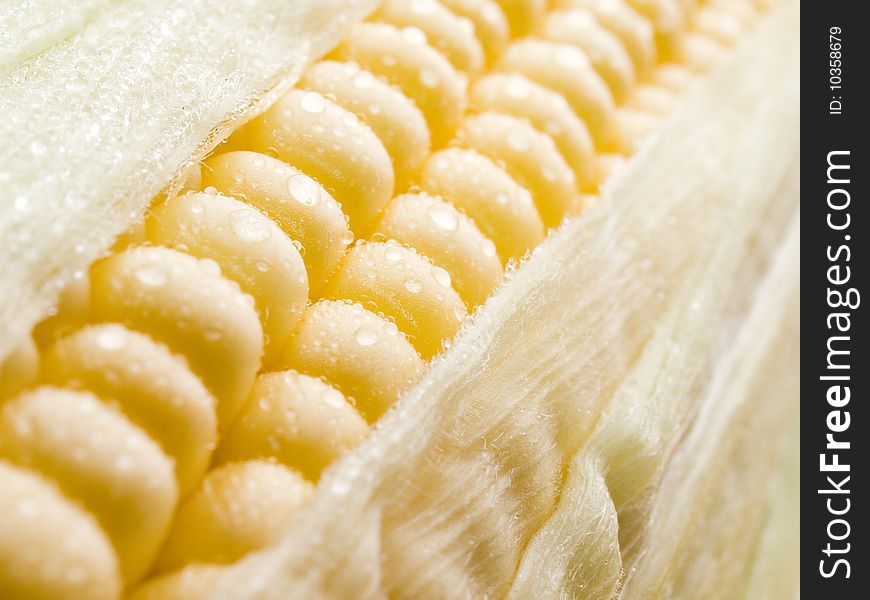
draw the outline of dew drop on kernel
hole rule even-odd
[[[252,243],[261,242],[267,239],[271,236],[271,229],[268,223],[259,212],[253,209],[239,209],[230,213],[230,223],[233,231],[241,240]]]
[[[167,283],[168,277],[166,273],[157,267],[153,266],[148,265],[138,268],[134,273],[134,277],[141,283],[150,287],[159,287],[164,285]]]
[[[429,67],[422,67],[419,74],[421,83],[425,86],[429,88],[433,88],[437,86],[439,82],[439,77],[436,71]]]
[[[374,84],[375,79],[373,75],[367,71],[361,71],[355,75],[352,81],[355,86],[360,89],[366,89],[371,88]]]
[[[295,174],[288,179],[287,186],[290,193],[296,200],[307,206],[314,207],[320,202],[321,198],[320,186],[314,180],[307,176],[302,174]]]
[[[341,240],[342,244],[347,245],[345,246],[352,244],[354,240],[354,235],[352,231],[346,229],[341,235]]]
[[[96,338],[97,345],[101,348],[108,351],[117,351],[123,348],[125,344],[124,330],[119,327],[112,326],[103,329],[99,332]]]
[[[39,505],[31,499],[23,498],[18,501],[17,506],[19,514],[25,518],[34,518],[39,512]]]
[[[401,261],[403,257],[403,251],[399,246],[391,245],[385,250],[384,257],[388,262],[397,262]]]
[[[402,36],[404,40],[411,44],[418,45],[426,44],[427,40],[425,33],[420,29],[416,27],[405,27],[402,31]]]
[[[505,91],[507,96],[517,99],[523,99],[528,97],[529,93],[528,87],[521,81],[512,79],[507,83]]]
[[[420,293],[423,288],[423,283],[417,279],[409,278],[404,281],[404,286],[409,292],[414,293]]]
[[[507,144],[514,150],[518,152],[523,152],[527,150],[529,146],[529,141],[525,133],[519,130],[512,130],[507,137]]]
[[[440,267],[434,266],[432,269],[432,273],[434,278],[437,283],[443,287],[450,287],[451,283],[451,278],[447,271]]]
[[[489,257],[494,257],[496,254],[496,248],[494,243],[490,239],[485,239],[482,244],[482,248],[483,254]]]
[[[326,106],[325,99],[318,93],[309,91],[303,94],[300,100],[300,105],[304,111],[316,114],[324,111]]]
[[[449,231],[455,231],[458,227],[458,219],[455,213],[454,213],[447,208],[442,206],[433,206],[428,211],[431,219],[440,227]]]
[[[216,277],[220,275],[221,271],[220,267],[217,262],[212,259],[207,258],[203,258],[198,261],[199,268],[202,272],[210,276]]]
[[[375,344],[378,340],[377,332],[366,326],[361,326],[356,331],[354,335],[355,342],[361,346],[370,346]]]
[[[120,472],[128,472],[132,470],[133,466],[133,461],[131,457],[125,454],[121,454],[115,458],[115,468]]]

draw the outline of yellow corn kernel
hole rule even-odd
[[[663,61],[673,60],[680,54],[681,36],[688,24],[687,7],[679,0],[626,0],[627,4],[633,8],[637,13],[648,20],[653,27],[659,58]]]
[[[511,30],[513,37],[520,37],[529,33],[537,26],[544,14],[547,8],[547,0],[496,0],[504,12],[510,25]]]
[[[576,181],[573,172],[564,160],[550,137],[536,130],[523,120],[495,113],[483,113],[467,118],[457,135],[457,140],[461,146],[474,149],[504,166],[519,183],[530,191],[544,224],[548,227],[555,227],[560,223],[576,191]]]
[[[617,151],[627,155],[634,153],[638,148],[639,143],[658,125],[659,121],[657,117],[646,112],[630,108],[619,108],[616,114],[616,126],[615,147]]]
[[[309,309],[284,351],[280,365],[314,377],[321,377],[351,399],[358,410],[370,422],[375,422],[395,401],[401,392],[413,385],[423,373],[425,365],[417,352],[395,324],[356,304],[340,301],[321,300]]]
[[[210,259],[198,259],[174,250],[158,247],[140,247],[127,250],[96,263],[91,272],[91,303],[93,316],[96,321],[115,321],[142,332],[167,345],[172,351],[185,356],[191,367],[218,401],[217,411],[219,427],[223,428],[233,419],[246,397],[258,369],[263,346],[262,330],[251,297],[241,292],[237,284],[221,277],[218,265]]]
[[[390,156],[395,170],[396,190],[403,190],[411,177],[418,169],[429,153],[431,144],[428,127],[422,113],[411,100],[397,89],[354,64],[331,61],[322,61],[310,67],[303,75],[298,84],[300,88],[319,92],[362,118],[383,143]]]
[[[264,334],[264,361],[269,362],[275,352],[283,346],[305,309],[308,298],[308,280],[305,266],[298,250],[284,232],[263,213],[239,200],[224,195],[195,192],[173,198],[154,208],[146,224],[147,239],[154,244],[175,248],[193,256],[214,260],[220,267],[223,275],[237,282],[242,290],[254,298]]]
[[[671,112],[678,101],[678,96],[669,88],[662,85],[650,84],[642,84],[634,88],[624,106],[627,108],[639,110],[657,116],[664,116]]]
[[[211,471],[203,481],[200,487],[179,506],[171,532],[157,560],[157,571],[164,572],[199,562],[223,564],[233,562],[249,552],[263,548],[278,540],[283,530],[313,492],[313,486],[295,472],[279,464],[263,460],[252,460],[226,464]]]
[[[582,10],[551,11],[542,25],[540,35],[550,41],[575,45],[585,52],[592,65],[608,86],[616,102],[623,102],[636,80],[635,68],[630,57],[616,36],[601,26],[590,12]]]
[[[215,401],[197,377],[190,372],[184,359],[171,354],[166,347],[141,334],[117,324],[91,325],[60,339],[42,354],[41,375],[49,384],[90,391],[105,402],[115,405],[136,425],[148,433],[175,462],[175,472],[181,496],[191,490],[204,473],[216,442],[216,428]]]
[[[32,333],[33,338],[38,347],[42,348],[50,344],[59,337],[73,331],[85,323],[88,317],[90,286],[89,278],[83,273],[78,273],[61,291],[57,306],[50,314],[50,316],[36,325]]]
[[[429,128],[433,147],[439,148],[447,142],[461,121],[466,108],[466,78],[452,66],[448,60],[426,42],[425,35],[413,28],[400,29],[384,23],[362,23],[353,27],[348,35],[332,54],[338,59],[356,61],[364,69],[385,79],[402,90],[404,94],[413,100],[423,113]]]
[[[746,14],[739,8],[740,4],[736,4],[727,7],[714,5],[702,7],[692,19],[695,30],[715,39],[726,46],[732,46],[746,33],[747,25],[752,20],[746,18]]]
[[[366,226],[381,210],[393,194],[394,182],[393,167],[386,149],[369,127],[360,121],[358,117],[317,92],[292,89],[261,115],[246,125],[248,141],[251,149],[259,152],[271,152],[318,181],[341,205],[343,212],[348,216],[351,229],[358,235],[366,230]]]
[[[423,192],[397,196],[387,208],[375,228],[376,234],[384,239],[390,239],[413,248],[429,258],[438,266],[446,271],[455,289],[466,304],[473,307],[482,304],[501,280],[503,271],[494,243],[483,235],[472,220],[443,199]]]
[[[658,57],[653,28],[650,23],[639,15],[621,0],[558,0],[557,5],[566,8],[578,8],[587,10],[593,14],[598,22],[616,36],[633,61],[636,73],[640,77],[646,75],[656,63]]]
[[[346,218],[339,205],[321,185],[297,169],[275,158],[260,153],[245,151],[234,151],[210,157],[203,163],[203,186],[213,187],[219,192],[240,199],[262,211],[283,230],[290,239],[301,244],[300,251],[307,271],[310,293],[314,294],[336,268],[347,247],[353,240]]]
[[[526,119],[537,129],[551,137],[565,160],[572,169],[581,188],[588,191],[596,189],[599,182],[599,175],[596,168],[594,145],[588,129],[572,110],[561,95],[534,82],[521,75],[497,73],[483,77],[476,82],[470,94],[472,107],[481,111],[494,111]]]
[[[123,579],[127,582],[138,580],[147,571],[166,533],[177,498],[177,489],[171,461],[149,437],[120,414],[89,393],[46,387],[42,387],[9,401],[0,415],[0,456],[14,463],[34,470],[57,483],[65,495],[80,503],[97,519],[111,541],[117,554]]]
[[[467,315],[466,307],[451,285],[450,277],[445,271],[411,249],[392,243],[367,242],[358,244],[349,251],[338,272],[326,288],[326,297],[332,299],[353,299],[393,319],[400,330],[409,336],[414,346],[424,359],[429,359],[440,351],[443,343],[452,340]]]
[[[476,37],[480,40],[486,57],[486,61],[489,65],[500,55],[509,40],[510,32],[507,20],[503,12],[495,0],[440,0],[440,2],[454,13],[468,19],[473,23]]]
[[[121,584],[114,550],[95,520],[77,505],[64,497],[49,483],[36,474],[0,460],[0,512],[3,516],[0,520],[0,597],[19,600],[114,600],[120,595]]]
[[[39,354],[32,338],[28,335],[15,350],[0,363],[0,404],[4,399],[14,396],[33,382],[37,377],[39,366]]]
[[[575,46],[534,39],[524,39],[508,47],[497,66],[498,71],[519,73],[536,82],[561,94],[580,118],[584,121],[598,147],[605,147],[610,139],[614,102],[612,95],[604,82],[592,67],[585,53]]]
[[[627,159],[624,155],[615,153],[603,153],[598,156],[599,169],[602,174],[602,178],[606,181],[616,175],[625,165]]]
[[[290,371],[265,373],[258,376],[250,395],[237,420],[223,438],[215,457],[215,464],[258,458],[271,457],[287,466],[298,471],[310,481],[317,481],[322,471],[345,452],[359,443],[368,433],[368,424],[349,403],[339,391],[320,380]]]
[[[700,74],[708,71],[721,60],[727,48],[717,40],[696,32],[691,32],[680,37],[680,46],[675,52],[676,60],[694,72]]]
[[[447,148],[431,155],[424,167],[420,177],[420,184],[423,189],[445,198],[472,218],[488,238],[492,240],[503,263],[521,258],[545,238],[544,226],[529,192],[518,184],[501,168],[488,158],[476,151],[458,148]]]
[[[226,567],[220,565],[198,564],[192,564],[178,571],[152,578],[134,590],[127,596],[127,600],[207,600]]]
[[[429,44],[441,52],[458,71],[474,76],[484,67],[484,57],[482,45],[475,36],[472,22],[455,14],[436,0],[386,0],[375,14],[372,20],[385,22],[398,27],[415,27],[424,33]]]
[[[668,89],[675,93],[684,93],[692,84],[697,75],[685,66],[673,63],[669,63],[660,66],[652,75],[650,79],[651,83]]]

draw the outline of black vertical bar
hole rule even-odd
[[[870,598],[870,570],[866,550],[867,485],[868,395],[870,372],[867,349],[868,330],[863,302],[870,302],[864,282],[868,268],[866,235],[870,232],[868,147],[865,112],[870,109],[865,79],[870,63],[868,44],[870,29],[860,14],[867,4],[842,0],[835,2],[809,2],[802,4],[801,47],[801,128],[807,135],[807,161],[802,161],[801,176],[802,228],[802,272],[801,465],[801,589],[808,598]]]

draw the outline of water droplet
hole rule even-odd
[[[401,261],[404,256],[404,253],[401,247],[395,245],[391,245],[385,250],[384,257],[388,262],[397,262]]]
[[[359,71],[353,78],[353,83],[357,88],[362,89],[366,89],[370,88],[374,85],[375,81],[374,76],[370,72],[366,71]]]
[[[451,277],[447,271],[440,267],[434,266],[432,269],[432,274],[437,283],[443,287],[450,287],[451,283]]]
[[[518,152],[523,152],[529,149],[530,140],[525,132],[519,129],[513,129],[508,133],[506,141],[509,147]]]
[[[39,508],[36,502],[30,499],[23,498],[18,501],[17,506],[19,514],[25,518],[31,518],[36,516],[39,512]]]
[[[528,98],[530,90],[523,80],[515,79],[510,79],[506,85],[505,92],[507,96],[517,99],[523,99]]]
[[[239,209],[230,213],[230,224],[233,231],[241,240],[252,243],[261,242],[269,238],[272,232],[267,219],[260,213],[253,209]]]
[[[325,404],[337,409],[343,409],[346,405],[345,399],[341,393],[334,389],[330,388],[325,390],[321,397]]]
[[[429,0],[417,0],[411,3],[411,8],[412,12],[422,16],[426,16],[434,14],[436,8],[434,5],[434,3]]]
[[[378,342],[378,333],[365,325],[358,328],[355,333],[354,336],[355,341],[361,346],[371,346]]]
[[[415,294],[421,292],[423,288],[423,284],[420,280],[413,278],[407,278],[404,283],[404,287],[410,292]]]
[[[222,338],[222,332],[218,329],[214,328],[210,328],[204,332],[204,336],[207,341],[212,343],[220,341]]]
[[[114,462],[116,469],[120,472],[129,472],[133,467],[133,461],[131,457],[125,454],[121,454],[115,458]]]
[[[346,245],[350,245],[354,240],[354,233],[348,229],[344,231],[341,235],[341,240],[342,244]]]
[[[203,258],[198,261],[198,265],[201,271],[206,274],[210,276],[216,277],[221,274],[221,269],[217,262],[211,259],[207,258]]]
[[[394,335],[398,334],[398,326],[392,321],[387,321],[384,326],[384,328],[389,335]]]
[[[422,45],[426,43],[427,39],[425,33],[420,29],[416,27],[405,27],[402,31],[402,35],[405,41],[406,41],[410,44],[417,45]]]
[[[317,114],[318,113],[322,113],[326,107],[326,102],[323,96],[316,92],[309,91],[303,94],[300,100],[300,105],[302,109],[308,112]]]
[[[346,112],[342,117],[342,123],[349,128],[355,128],[360,126],[360,122],[358,118],[354,113],[350,112]]]
[[[290,177],[287,182],[287,187],[289,192],[296,200],[305,205],[312,207],[317,205],[321,199],[321,188],[319,184],[309,177],[301,173],[297,173]]]
[[[441,205],[436,205],[429,208],[428,212],[431,219],[440,227],[449,231],[455,231],[458,227],[459,222],[456,213],[447,206]]]
[[[145,265],[135,270],[134,276],[139,282],[147,286],[154,287],[159,287],[165,284],[168,280],[168,274],[155,265]]]
[[[485,239],[482,244],[482,250],[485,256],[492,257],[496,256],[496,247],[494,243],[489,239]]]
[[[586,59],[585,55],[576,48],[568,45],[561,45],[556,51],[556,63],[564,67],[569,67],[569,68],[586,65],[588,61]]]
[[[214,186],[208,186],[203,190],[205,194],[212,195],[217,195],[218,191],[217,190]]]
[[[121,349],[126,345],[126,341],[123,328],[119,326],[110,326],[100,330],[96,337],[96,342],[99,347],[108,351],[117,351]]]
[[[419,75],[421,83],[426,87],[433,88],[437,86],[440,80],[438,74],[435,70],[430,67],[422,67],[420,71]]]

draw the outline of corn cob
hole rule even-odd
[[[450,3],[387,2],[369,23],[359,24],[328,60],[312,66],[296,88],[232,137],[228,151],[209,157],[189,187],[205,190],[157,200],[143,228],[90,270],[86,306],[58,316],[66,329],[44,323],[40,376],[46,385],[19,395],[4,406],[2,453],[25,487],[28,467],[47,477],[96,516],[79,519],[97,538],[104,534],[116,553],[86,576],[88,597],[115,597],[154,567],[163,572],[194,562],[228,563],[268,543],[291,514],[275,515],[267,495],[244,496],[259,486],[303,499],[309,491],[298,471],[315,482],[324,467],[365,435],[367,429],[423,372],[427,361],[452,339],[469,310],[479,306],[499,283],[504,264],[518,260],[569,213],[579,211],[604,178],[595,153],[628,154],[676,100],[674,93],[735,39],[708,17],[688,38],[697,52],[681,48],[682,32],[691,11],[675,3],[617,4],[616,17],[600,18],[598,2],[545,16],[544,2],[504,2],[501,22],[510,23],[513,37],[542,32],[508,44],[496,34],[476,38],[468,23],[486,22],[493,4],[465,2],[452,13]],[[51,438],[54,404],[72,409],[63,428],[75,429],[74,409],[88,412],[124,434],[85,458],[87,477],[58,452],[65,437]],[[148,597],[158,587],[162,598],[215,571],[197,565],[144,585],[136,594]],[[54,578],[11,581],[33,597],[59,589]],[[289,402],[295,422],[282,429],[271,404]],[[253,505],[249,522],[220,507],[245,501]],[[128,503],[104,504],[107,491],[121,489],[130,496]],[[49,432],[37,444],[20,431],[23,423]],[[622,48],[619,58],[589,60],[601,48]],[[692,68],[655,65],[654,52]],[[139,468],[154,478],[142,491],[135,484]],[[215,445],[217,467],[199,484]],[[626,41],[629,31],[648,32],[636,47]],[[471,114],[466,114],[466,77],[470,79]],[[26,345],[16,360],[36,361]],[[126,491],[117,472],[129,474],[132,488]],[[31,384],[27,379],[5,384],[12,390]],[[678,20],[660,13],[666,9],[681,12]],[[485,59],[495,68],[481,78]],[[634,93],[635,76],[648,81]],[[57,504],[50,486],[41,495]],[[184,498],[170,529],[177,499]]]

